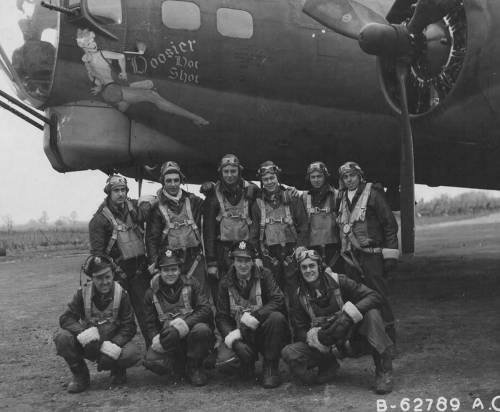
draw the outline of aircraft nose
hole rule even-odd
[[[28,100],[35,106],[39,107],[47,100],[50,95],[56,60],[56,52],[58,44],[59,22],[58,13],[42,7],[39,0],[34,1],[18,0],[0,1],[0,67],[7,75],[17,93],[17,97],[23,100]]]

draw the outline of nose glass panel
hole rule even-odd
[[[29,100],[36,106],[40,106],[46,101],[50,94],[55,69],[59,32],[59,13],[47,9],[40,5],[41,0],[0,0],[0,67],[13,84],[19,98],[23,100]],[[59,5],[59,0],[52,0],[52,5]]]

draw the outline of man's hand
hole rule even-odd
[[[240,360],[244,363],[249,363],[255,360],[255,355],[253,351],[250,347],[250,346],[245,343],[241,340],[238,340],[233,343],[233,347],[232,348]]]
[[[265,269],[264,268],[264,265],[262,259],[258,258],[255,258],[254,261],[256,266],[261,270]]]
[[[211,181],[206,181],[208,182],[204,182],[200,187],[200,193],[206,196],[213,193],[215,189],[215,184]]]
[[[99,357],[100,351],[100,343],[98,340],[94,340],[83,347],[84,357],[92,361],[96,361]]]
[[[157,273],[159,273],[159,271],[156,267],[156,263],[153,263],[147,267],[149,268],[147,269],[150,274],[150,275],[154,276]]]

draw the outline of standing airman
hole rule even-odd
[[[120,281],[123,287],[127,290],[142,333],[148,347],[150,343],[146,337],[144,319],[144,295],[149,286],[149,277],[143,237],[143,228],[146,217],[145,210],[138,206],[138,202],[127,198],[128,188],[126,179],[118,175],[112,175],[107,180],[104,190],[107,196],[89,223],[89,233],[91,254],[102,255],[109,255],[118,265],[124,275]]]
[[[339,229],[337,223],[337,201],[338,191],[327,182],[330,174],[326,166],[323,162],[317,161],[309,164],[306,175],[306,183],[310,188],[302,193],[302,198],[308,218],[308,227],[307,244],[308,248],[316,250],[324,262],[330,267],[339,270],[341,266],[340,251],[340,242]]]
[[[161,168],[161,176],[162,188],[158,192],[157,196],[158,202],[152,207],[146,230],[146,244],[149,267],[152,274],[157,270],[155,266],[160,255],[168,249],[173,250],[183,263],[182,272],[189,277],[194,276],[204,288],[205,284],[205,265],[201,242],[201,221],[203,200],[198,196],[181,189],[181,183],[185,182],[185,177],[177,163],[173,161],[166,161]]]
[[[353,279],[360,282],[377,291],[383,297],[382,315],[391,339],[395,341],[395,322],[393,312],[388,300],[388,290],[385,277],[388,271],[392,270],[396,265],[399,254],[397,233],[398,226],[390,207],[385,198],[383,191],[371,183],[366,183],[362,170],[356,162],[347,162],[339,168],[339,182],[341,193],[338,221],[342,235],[342,255],[346,263],[345,270],[347,275]]]
[[[295,247],[305,245],[307,232],[307,217],[301,198],[293,195],[293,191],[281,186],[279,180],[280,168],[271,161],[266,161],[258,168],[258,175],[262,184],[262,190],[260,195],[256,200],[251,209],[252,229],[250,240],[252,244],[258,245],[259,255],[257,262],[259,266],[264,265],[273,273],[279,286],[288,298],[293,294],[297,286],[297,271],[293,259]]]
[[[241,175],[243,168],[238,158],[232,154],[228,154],[222,157],[218,168],[219,180],[208,194],[205,201],[204,232],[207,262],[208,279],[211,284],[212,294],[215,303],[219,279],[229,268],[232,263],[229,254],[231,247],[235,242],[248,241],[250,236],[250,227],[251,223],[250,210],[259,189],[256,185],[243,179]]]

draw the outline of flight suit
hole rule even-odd
[[[149,265],[157,264],[158,257],[168,249],[173,250],[183,263],[181,270],[188,278],[193,277],[199,282],[204,293],[208,295],[209,291],[206,284],[205,262],[201,242],[201,221],[203,200],[194,194],[183,191],[178,203],[168,198],[161,189],[158,193],[158,201],[152,208],[146,229],[146,234],[145,238]]]
[[[264,266],[273,273],[279,286],[289,299],[297,288],[298,273],[293,257],[295,247],[305,245],[308,223],[303,203],[300,198],[290,196],[286,189],[280,187],[279,192],[270,199],[266,191],[262,191],[262,195],[257,198],[251,209],[252,221],[250,240],[251,244],[258,245],[259,257],[263,260]]]
[[[240,339],[251,348],[254,355],[253,359],[242,360],[242,367],[252,368],[259,352],[263,355],[265,363],[277,367],[282,349],[290,339],[288,324],[285,315],[285,303],[283,294],[277,285],[271,272],[266,269],[261,270],[253,265],[250,279],[244,287],[238,279],[234,267],[230,267],[226,275],[220,283],[216,311],[216,325],[224,340],[224,344],[231,350],[233,342],[228,342],[227,335],[241,334]],[[246,326],[242,321],[244,314],[250,314],[259,322],[253,330]]]
[[[376,290],[382,297],[382,303],[381,312],[391,338],[395,342],[395,319],[388,298],[388,288],[384,273],[384,259],[389,258],[395,259],[399,255],[397,234],[398,226],[390,207],[386,201],[382,190],[376,188],[370,183],[361,183],[358,188],[351,202],[348,198],[346,190],[342,191],[339,210],[338,221],[341,230],[342,248],[342,255],[345,261],[345,270],[347,275],[357,281],[365,284],[372,289]]]
[[[151,282],[151,287],[147,292],[145,298],[146,320],[148,338],[153,341],[153,345],[147,350],[144,363],[145,367],[159,374],[176,373],[182,373],[185,367],[195,367],[199,368],[213,346],[215,339],[213,331],[214,325],[212,311],[208,300],[202,292],[198,282],[195,278],[188,279],[182,277],[172,286],[168,285],[162,281],[161,274],[156,274]],[[178,333],[172,333],[172,322],[179,318],[184,321],[188,328]],[[158,342],[154,342],[157,335]]]
[[[326,185],[319,190],[312,190],[303,192],[302,199],[308,219],[307,248],[316,250],[326,265],[338,272],[343,268],[343,262],[340,258],[340,241],[339,230],[337,222],[337,199],[338,193],[333,187]]]
[[[112,257],[121,269],[125,276],[118,280],[128,293],[140,328],[148,347],[150,343],[145,332],[144,315],[144,295],[149,286],[150,275],[147,270],[147,264],[143,236],[143,227],[146,217],[145,210],[138,206],[137,201],[127,200],[122,210],[115,208],[107,198],[100,206],[89,223],[90,253],[96,255],[106,255]]]
[[[134,365],[140,360],[140,354],[137,348],[131,341],[136,332],[136,327],[133,310],[127,292],[121,288],[118,282],[114,282],[112,290],[106,294],[100,294],[90,281],[84,288],[77,291],[65,312],[61,315],[59,322],[61,330],[55,334],[54,340],[58,355],[64,358],[71,368],[84,364],[84,359],[97,361],[98,370],[104,370],[125,369]],[[77,338],[80,333],[91,327],[97,327],[99,334],[99,341],[85,347],[81,345]],[[99,348],[104,341],[110,341],[121,348],[121,353],[118,359],[114,360],[100,353]],[[88,346],[96,346],[92,348]]]
[[[282,352],[282,356],[294,372],[298,372],[298,376],[303,379],[307,377],[307,370],[319,366],[318,376],[320,377],[333,367],[334,371],[338,366],[336,359],[368,353],[372,354],[377,365],[382,357],[391,355],[388,350],[394,344],[386,333],[379,309],[382,302],[381,296],[364,285],[356,282],[343,275],[338,275],[327,268],[320,276],[320,290],[310,290],[308,284],[302,279],[292,306],[290,315],[294,329],[295,342],[285,347]],[[341,338],[335,337],[334,322],[343,314],[347,313],[351,321],[345,335]],[[319,329],[317,335],[320,345],[316,346],[310,343],[309,333],[314,327]]]
[[[227,272],[232,263],[229,254],[232,245],[243,240],[248,241],[250,237],[250,228],[252,221],[250,215],[251,207],[259,190],[256,185],[242,179],[234,188],[230,188],[221,181],[217,182],[213,191],[205,198],[204,213],[204,236],[207,262],[208,266],[218,266],[220,278]],[[218,290],[218,282],[210,279],[211,283],[212,296],[215,303]]]

